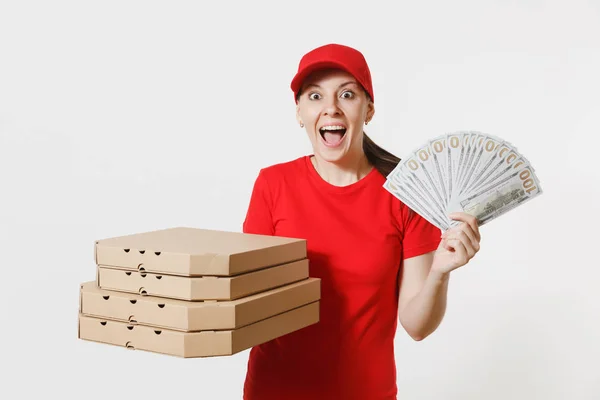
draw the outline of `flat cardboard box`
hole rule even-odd
[[[182,331],[221,330],[238,329],[242,327],[313,302],[320,300],[320,278],[309,278],[298,282],[233,301],[224,301],[194,302],[170,299],[111,291],[99,288],[94,280],[80,284],[80,313],[87,316],[110,319],[127,323],[131,325],[143,325]]]
[[[176,227],[104,239],[95,241],[95,258],[96,264],[157,273],[190,276],[231,276],[285,263],[296,261],[307,257],[306,240],[302,239],[184,227]]]
[[[133,325],[123,322],[87,316],[79,314],[78,323],[78,338],[85,340],[181,357],[186,358],[224,356],[232,355],[255,346],[319,322],[319,301],[317,301],[234,330],[184,332],[138,325]]]
[[[158,274],[146,272],[138,272],[100,265],[97,266],[97,283],[100,288],[110,290],[175,299],[191,301],[212,300],[234,300],[282,286],[305,279],[309,277],[309,263],[307,258],[297,261],[253,271],[238,275],[221,277],[215,276],[188,277],[184,276]]]

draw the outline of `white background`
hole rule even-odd
[[[533,163],[545,194],[482,228],[482,249],[475,259],[451,277],[447,315],[440,328],[423,342],[413,342],[401,329],[396,337],[399,399],[582,399],[600,399],[600,312],[598,238],[600,191],[600,6],[597,1],[561,1],[344,2],[228,2],[84,1],[1,1],[0,6],[0,227],[2,367],[2,397],[25,398],[30,395],[75,395],[91,399],[140,398],[240,399],[248,352],[225,358],[180,359],[76,340],[79,283],[94,279],[93,240],[178,225],[240,231],[255,176],[261,167],[311,153],[306,133],[297,126],[290,82],[302,53],[333,41],[359,48],[370,63],[375,86],[376,114],[367,131],[376,142],[400,156],[435,135],[458,129],[482,130],[511,141]]]

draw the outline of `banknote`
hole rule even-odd
[[[460,189],[461,194],[467,190],[471,189],[471,186],[481,177],[494,161],[496,157],[499,148],[504,142],[493,137],[481,137],[479,145],[476,152],[476,161],[467,175]]]
[[[398,198],[405,204],[420,215],[429,222],[443,230],[449,229],[449,225],[444,218],[440,218],[436,213],[422,206],[420,200],[416,198],[417,196],[414,192],[412,193],[405,187],[396,184],[390,180],[386,180],[384,187]]]
[[[399,185],[404,185],[408,182],[412,183],[427,199],[427,204],[431,204],[434,209],[442,210],[446,202],[443,200],[439,189],[435,182],[431,172],[432,166],[427,166],[426,150],[419,149],[410,155],[405,161],[401,161],[396,167],[394,171],[388,177],[393,181]],[[420,153],[425,162],[420,160],[419,153]]]
[[[413,210],[418,211],[420,215],[429,217],[427,219],[435,218],[435,225],[447,227],[451,224],[448,217],[442,213],[444,203],[439,202],[432,193],[431,185],[421,181],[415,172],[403,165],[398,169],[403,172],[396,175],[396,178],[386,180],[386,185],[388,182],[393,184],[385,187],[408,206],[411,202]]]
[[[449,192],[451,188],[448,174],[447,155],[447,143],[446,136],[442,135],[433,139],[428,143],[430,156],[432,159],[432,163],[434,167],[434,173],[436,177],[440,191],[441,191],[443,199],[447,202],[450,200],[450,196]]]
[[[460,132],[454,132],[446,135],[447,158],[446,160],[448,171],[446,178],[447,180],[448,194],[450,200],[458,188],[457,183],[457,171],[459,166],[464,158],[465,148],[462,144],[466,133]]]
[[[384,188],[432,224],[444,231],[460,223],[449,218],[449,214],[458,211],[467,213],[476,217],[480,226],[485,224],[541,195],[543,190],[535,169],[527,158],[519,152],[516,146],[498,136],[477,131],[454,131],[434,137],[412,151],[387,175]]]

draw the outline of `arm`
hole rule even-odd
[[[440,324],[445,314],[449,277],[449,273],[443,273],[431,269],[435,252],[431,252],[407,259],[403,262],[403,266],[400,271],[399,321],[409,335],[416,341],[422,340],[435,331]]]
[[[444,233],[438,249],[432,252],[406,259],[400,271],[399,322],[413,339],[419,341],[424,339],[437,329],[445,315],[450,272],[468,263],[479,250],[480,235],[476,219],[472,216],[465,213],[450,214],[451,219],[462,221],[462,223]]]

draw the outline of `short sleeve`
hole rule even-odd
[[[268,183],[263,169],[258,175],[254,183],[248,207],[243,225],[243,232],[251,234],[274,235],[274,229],[272,215],[272,201]]]
[[[401,227],[403,235],[403,258],[405,259],[421,255],[436,250],[441,241],[441,230],[404,204],[400,202],[400,208],[397,215],[399,226]]]

